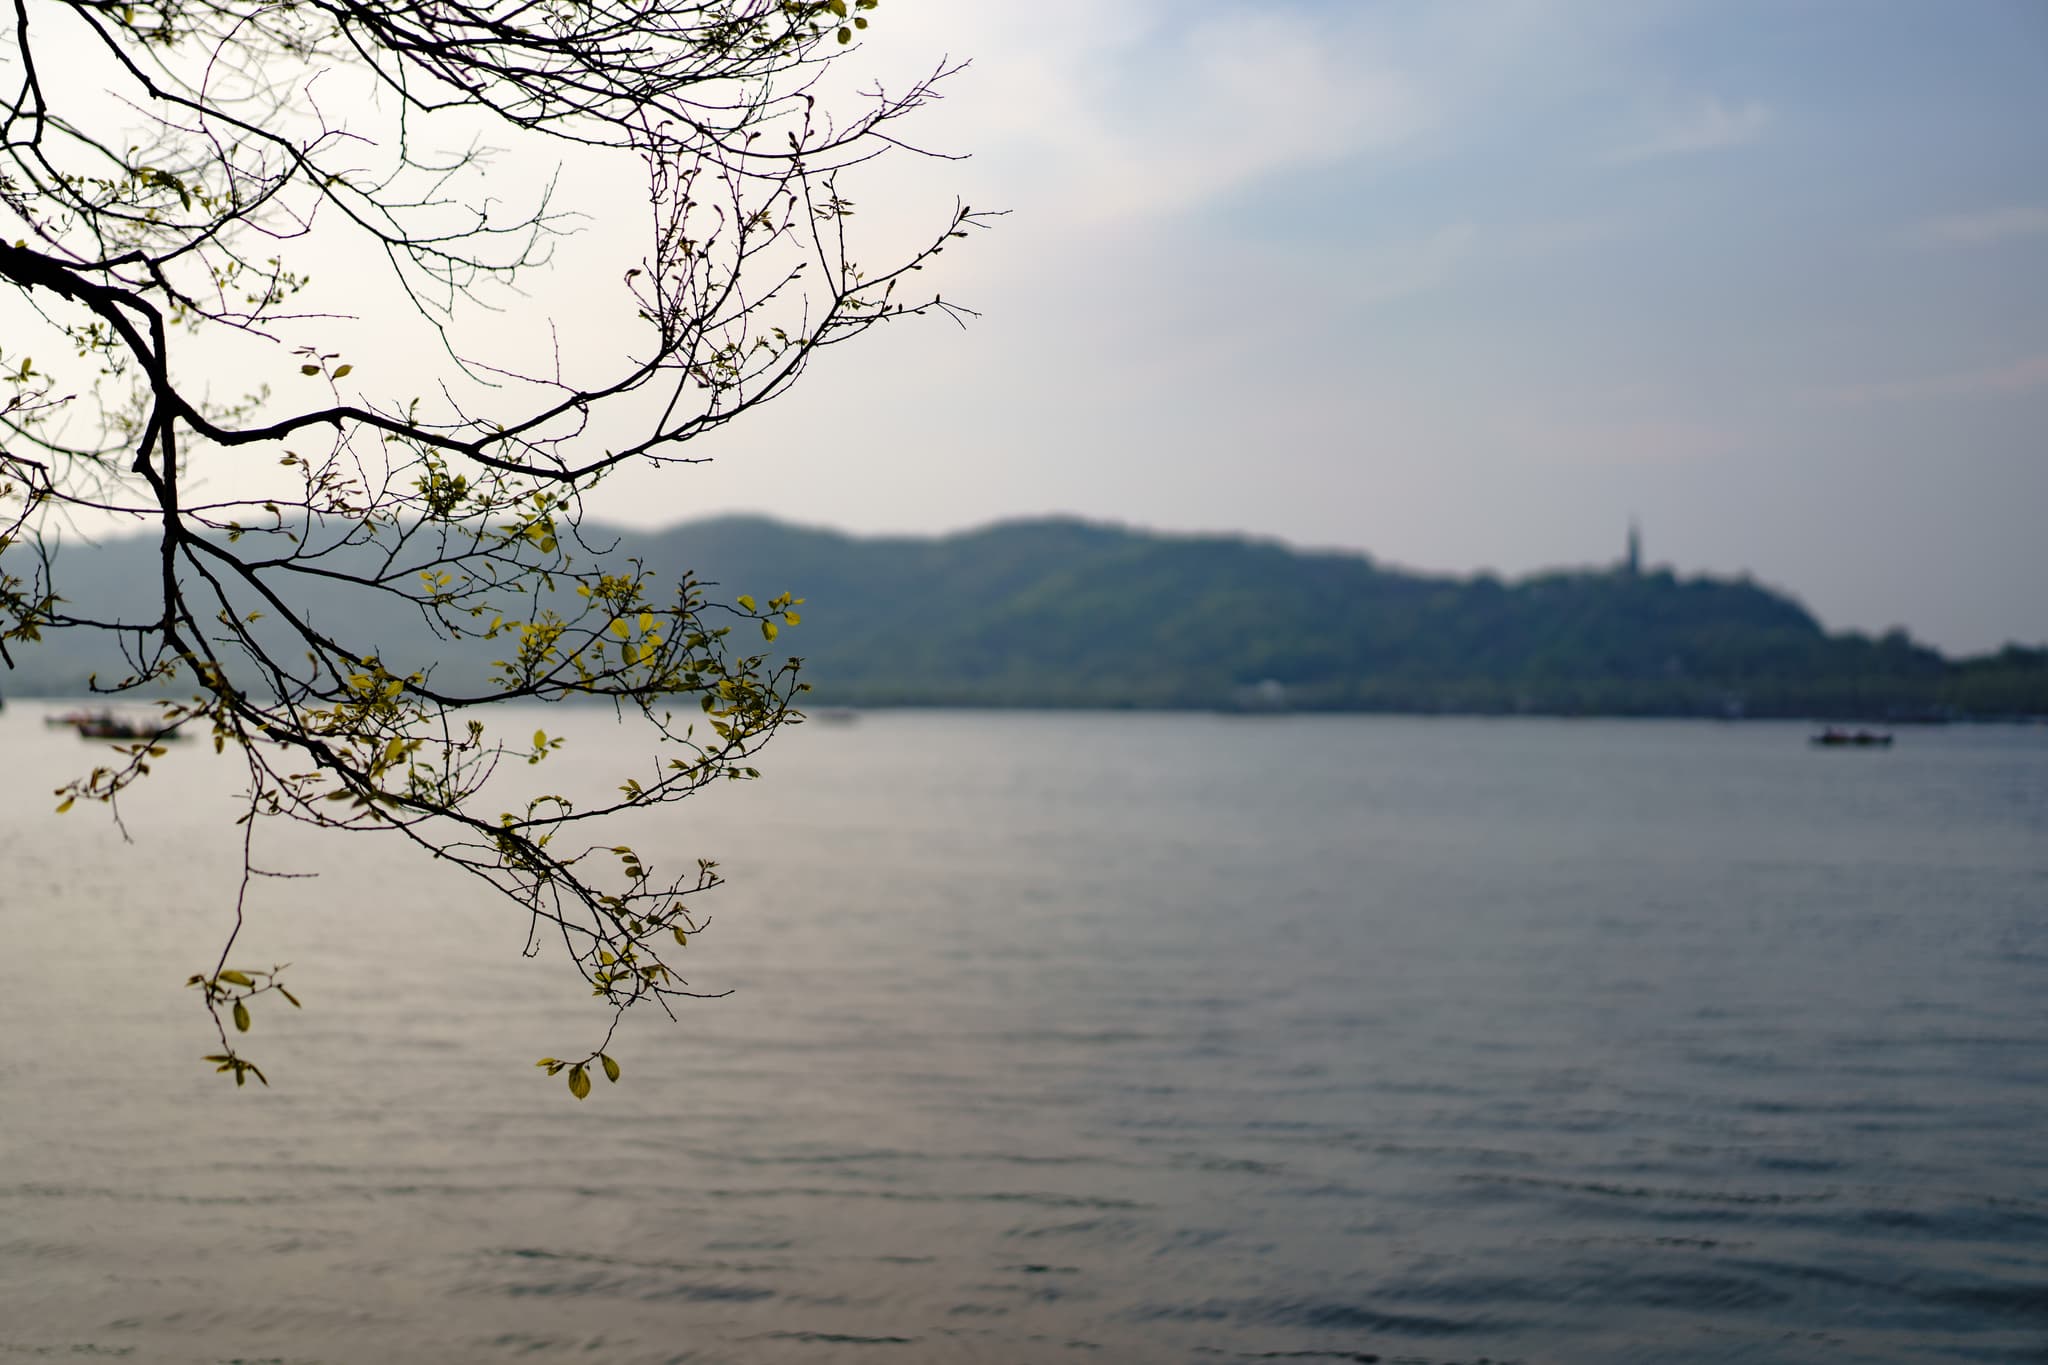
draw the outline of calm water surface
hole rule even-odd
[[[83,808],[55,818],[49,795],[93,750],[17,703],[0,726],[0,1360],[122,1358],[153,1362],[1207,1361],[1270,1358],[1452,1362],[2048,1360],[2048,730],[1911,730],[1888,753],[1811,751],[1796,726],[884,713],[789,734],[758,783],[719,792],[633,834],[645,852],[718,858],[733,878],[689,952],[695,983],[738,995],[632,1025],[615,1047],[627,1076],[578,1105],[531,1060],[591,1045],[603,1023],[561,962],[523,960],[518,917],[392,842],[263,830],[258,858],[319,877],[263,883],[241,963],[289,962],[305,1012],[260,1008],[248,1045],[274,1087],[239,1093],[199,1065],[207,1026],[184,982],[226,930],[235,864],[231,771],[201,752],[175,752],[127,809],[132,844]],[[515,714],[571,736],[552,781],[616,781],[628,738],[598,713]]]

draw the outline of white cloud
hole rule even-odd
[[[1337,161],[1401,144],[1429,125],[1431,114],[1420,83],[1389,59],[1366,24],[1244,4],[1189,8],[1152,0],[1121,0],[1117,5],[1053,0],[1034,6],[964,5],[922,10],[905,42],[985,53],[954,91],[942,118],[948,139],[1007,169],[1004,197],[1024,211],[1042,202],[1070,226],[1139,221],[1196,207],[1275,172]]]
[[[1765,105],[1753,101],[1733,109],[1712,98],[1679,118],[1667,120],[1644,137],[1611,151],[1607,159],[1614,164],[1628,164],[1699,153],[1748,144],[1761,138],[1774,117]]]
[[[1923,247],[1950,248],[1987,246],[2014,239],[2048,234],[2048,204],[2015,206],[1972,214],[1952,215],[1925,220],[1906,231],[1905,238],[1910,244]]]

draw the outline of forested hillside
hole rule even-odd
[[[817,705],[1160,706],[1580,714],[1803,716],[1882,719],[2048,713],[2048,650],[2013,647],[1987,658],[1952,661],[1904,636],[1829,635],[1796,600],[1751,582],[1603,568],[1513,579],[1435,577],[1381,568],[1364,555],[1299,552],[1276,543],[1227,537],[1164,536],[1063,519],[1014,522],[943,538],[858,538],[752,518],[720,518],[653,533],[591,532],[591,540],[668,578],[694,567],[715,599],[793,591],[806,599],[802,622],[773,646],[805,658]],[[136,541],[65,550],[65,583],[98,612],[141,612],[154,553]],[[435,641],[415,617],[396,612],[373,629],[387,663],[400,671],[430,665],[446,687],[479,677],[503,647],[492,641]],[[12,694],[78,695],[88,672],[119,676],[119,659],[88,656],[54,633],[0,682]],[[302,603],[317,623],[326,604]]]

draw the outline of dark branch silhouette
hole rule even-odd
[[[983,218],[961,205],[878,269],[855,263],[845,177],[864,161],[905,148],[898,122],[932,100],[945,66],[905,89],[828,100],[824,80],[876,0],[142,0],[16,0],[0,130],[0,278],[14,288],[0,386],[0,663],[52,631],[99,631],[118,637],[130,671],[95,688],[167,696],[158,725],[58,796],[114,804],[170,739],[197,732],[247,765],[246,838],[263,817],[394,834],[488,882],[531,916],[530,952],[554,942],[614,1010],[697,994],[671,963],[704,921],[695,900],[720,882],[714,863],[660,870],[599,834],[607,818],[755,774],[754,755],[797,711],[799,661],[769,652],[799,598],[713,600],[695,579],[659,585],[639,563],[614,564],[579,534],[583,494],[624,461],[691,462],[690,442],[789,391],[821,349],[908,314],[967,315],[935,294],[910,296],[909,277]],[[478,347],[475,316],[499,307],[577,225],[548,177],[499,173],[491,158],[504,152],[614,158],[643,174],[648,245],[619,275],[624,330],[610,365],[535,373]],[[540,764],[560,740],[495,738],[472,712],[495,701],[601,698],[642,718],[654,759],[602,802],[539,794],[508,814],[480,794],[513,763]],[[343,319],[312,307],[311,268],[334,261],[376,263],[394,302],[444,369],[431,397],[368,394],[322,333]],[[143,613],[111,619],[72,610],[61,590],[62,539],[121,518],[147,521],[160,546]],[[503,646],[487,687],[441,686],[430,661],[385,660],[331,611],[317,620],[302,604],[310,587],[415,611],[443,641],[481,637]],[[235,1046],[257,996],[293,998],[275,973],[230,967],[234,936],[195,977],[219,1035],[218,1070],[263,1077]],[[321,397],[297,406],[260,384],[223,404],[206,383],[251,349]],[[214,467],[239,448],[267,449],[280,486],[216,497]],[[592,1064],[617,1072],[602,1042],[579,1059],[546,1059],[581,1097]],[[247,842],[236,932],[256,862]]]

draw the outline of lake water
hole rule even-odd
[[[305,1011],[261,1007],[247,1045],[274,1085],[240,1093],[197,1061],[214,1047],[185,977],[207,965],[231,914],[233,772],[203,752],[174,752],[128,806],[129,844],[95,810],[52,816],[50,794],[93,750],[18,702],[0,725],[0,1358],[155,1362],[1132,1362],[1267,1359],[1477,1362],[2048,1360],[2048,729],[1911,730],[1888,752],[1815,751],[1799,726],[1661,723],[905,713],[803,727],[769,750],[764,781],[714,792],[634,834],[643,851],[718,858],[732,878],[688,952],[695,984],[738,994],[632,1023],[614,1048],[626,1077],[579,1104],[532,1059],[591,1045],[604,1023],[563,963],[522,959],[519,916],[392,842],[261,829],[259,860],[321,875],[259,885],[241,964],[288,962]],[[602,715],[551,710],[508,718],[570,736],[553,778],[595,783],[629,740]]]

